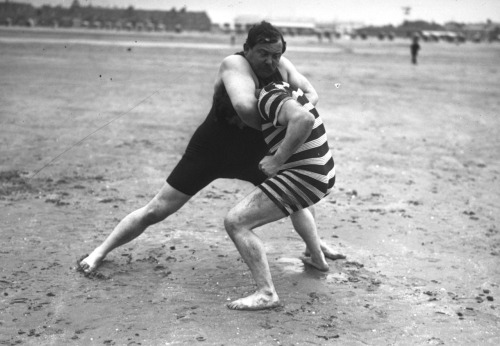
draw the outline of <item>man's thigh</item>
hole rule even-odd
[[[220,168],[218,163],[209,155],[203,155],[187,151],[171,172],[166,181],[175,189],[187,195],[193,196],[213,181],[218,178]]]
[[[174,213],[182,207],[192,196],[186,194],[178,190],[173,187],[168,183],[164,183],[163,187],[160,190],[153,199],[149,202],[148,207],[161,217],[162,219]]]
[[[256,187],[254,190],[234,206],[230,211],[228,215],[230,219],[235,220],[241,226],[252,229],[283,218],[287,216],[263,191]]]

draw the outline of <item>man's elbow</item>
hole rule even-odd
[[[307,128],[313,129],[312,128],[314,127],[315,121],[316,120],[314,115],[309,112],[307,112],[307,116],[305,120]]]
[[[237,103],[232,105],[240,119],[248,126],[252,127],[253,128],[260,129],[260,119],[255,112],[255,109],[243,103],[237,104],[239,103]]]
[[[247,104],[248,103],[237,103],[233,104],[233,106],[237,114],[243,119],[245,119],[253,117],[253,113],[254,109]]]
[[[311,129],[314,127],[315,119],[314,115],[311,113],[307,111],[303,110],[301,110],[294,118],[297,125],[304,129]]]
[[[315,107],[318,102],[319,100],[319,95],[316,93],[311,93],[310,95],[306,95],[310,103],[312,103]]]

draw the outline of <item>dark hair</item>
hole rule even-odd
[[[263,21],[261,23],[253,25],[248,32],[247,40],[245,44],[250,48],[252,48],[256,45],[260,43],[277,43],[280,38],[283,45],[282,53],[284,53],[286,49],[286,43],[281,32],[269,22]]]

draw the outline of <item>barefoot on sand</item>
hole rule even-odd
[[[249,296],[239,299],[227,304],[227,308],[235,310],[258,310],[269,309],[281,306],[278,295],[276,293],[272,294],[267,294],[259,292],[255,292],[255,293]]]
[[[325,257],[331,260],[346,259],[346,256],[338,253],[335,253],[330,247],[323,243],[321,245],[321,249]],[[310,256],[310,252],[308,248],[306,246],[306,249],[303,254],[308,257]]]
[[[81,272],[86,276],[92,274],[101,264],[104,258],[100,256],[91,254],[91,255],[86,254],[86,255],[81,256],[77,261],[77,271]]]
[[[307,265],[311,266],[316,269],[323,272],[329,271],[329,267],[327,263],[315,263],[312,259],[311,257],[307,257],[303,256],[305,257],[300,257],[300,258],[305,265]]]

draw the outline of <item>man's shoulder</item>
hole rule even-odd
[[[222,63],[221,64],[221,71],[237,71],[239,72],[248,71],[251,69],[250,65],[246,59],[242,56],[238,55],[230,55],[223,59]]]
[[[287,70],[294,66],[291,62],[290,60],[285,57],[281,57],[280,62],[280,66],[283,68],[287,69]]]
[[[243,56],[234,54],[228,56],[223,59],[222,64],[227,66],[240,65],[246,62],[246,60]]]

